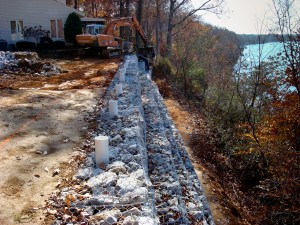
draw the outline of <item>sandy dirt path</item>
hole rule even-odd
[[[118,66],[119,60],[109,61],[92,59],[93,60],[63,60],[56,62],[62,66],[65,72],[57,76],[51,77],[43,77],[33,76],[29,74],[20,76],[11,74],[4,76],[0,73],[0,203],[0,224],[10,225],[15,224],[44,224],[43,209],[46,200],[62,179],[71,175],[72,170],[69,163],[74,148],[80,146],[85,139],[87,130],[90,124],[85,119],[88,114],[92,112],[95,106],[103,94]],[[52,175],[57,169],[61,170],[58,174]]]

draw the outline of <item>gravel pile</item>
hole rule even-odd
[[[61,67],[48,60],[41,60],[36,52],[11,52],[7,51],[7,52],[0,51],[0,72],[10,74],[10,73],[19,74],[29,73],[29,74],[45,76],[52,76],[60,73],[61,71]]]
[[[79,170],[72,180],[79,180],[77,187],[64,188],[52,199],[54,204],[61,208],[57,202],[63,202],[65,210],[48,212],[56,216],[55,224],[98,224],[102,225],[115,224],[135,225],[178,224],[214,224],[202,188],[191,163],[179,134],[165,106],[157,88],[151,80],[151,72],[144,72],[144,63],[138,63],[136,56],[127,56],[125,63],[122,65],[108,89],[105,99],[104,108],[98,118],[98,129],[93,135],[104,135],[110,137],[110,161],[108,165],[96,166],[94,153],[86,154],[86,163]],[[110,117],[107,106],[109,100],[118,100],[118,106],[119,112],[118,116]],[[115,86],[119,83],[123,83],[123,93],[120,97],[115,95]],[[126,67],[125,83],[120,81],[120,75]]]

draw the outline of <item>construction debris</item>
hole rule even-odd
[[[40,59],[37,53],[33,52],[11,52],[7,51],[7,52],[0,51],[0,72],[6,74],[19,74],[21,75],[25,73],[29,73],[38,76],[51,76],[59,74],[61,71],[61,67],[55,64],[50,60],[44,60]]]

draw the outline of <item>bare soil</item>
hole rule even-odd
[[[79,59],[72,60],[60,60],[55,62],[61,66],[64,72],[58,75],[50,77],[35,76],[30,74],[0,74],[0,180],[0,224],[10,225],[15,224],[43,224],[44,219],[43,212],[45,201],[54,190],[58,187],[61,180],[72,175],[72,168],[70,159],[74,148],[79,147],[85,138],[88,128],[91,124],[86,120],[86,116],[93,111],[95,106],[100,99],[115,73],[121,60]]]

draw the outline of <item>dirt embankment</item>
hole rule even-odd
[[[165,103],[176,125],[176,127],[179,131],[184,141],[189,154],[193,162],[194,167],[203,187],[206,197],[211,209],[212,215],[216,225],[229,225],[248,224],[241,216],[238,209],[235,206],[230,200],[226,194],[217,176],[206,168],[197,158],[193,156],[193,152],[195,152],[200,148],[205,148],[205,151],[210,151],[211,149],[209,138],[210,138],[210,133],[209,128],[205,121],[205,119],[196,109],[196,111],[170,86],[166,80],[162,79],[155,79],[161,93],[165,99]],[[194,145],[192,139],[192,134],[196,133],[201,134],[203,141],[203,145]]]
[[[100,99],[115,73],[120,60],[79,59],[75,60],[60,60],[55,62],[62,68],[63,73],[57,75],[45,76],[34,75],[30,73],[5,73],[0,71],[0,95],[1,99],[0,110],[0,224],[42,224],[45,201],[54,190],[59,186],[59,182],[72,174],[71,157],[74,149],[81,145],[84,140],[91,125],[87,117],[93,111],[94,107]]]

